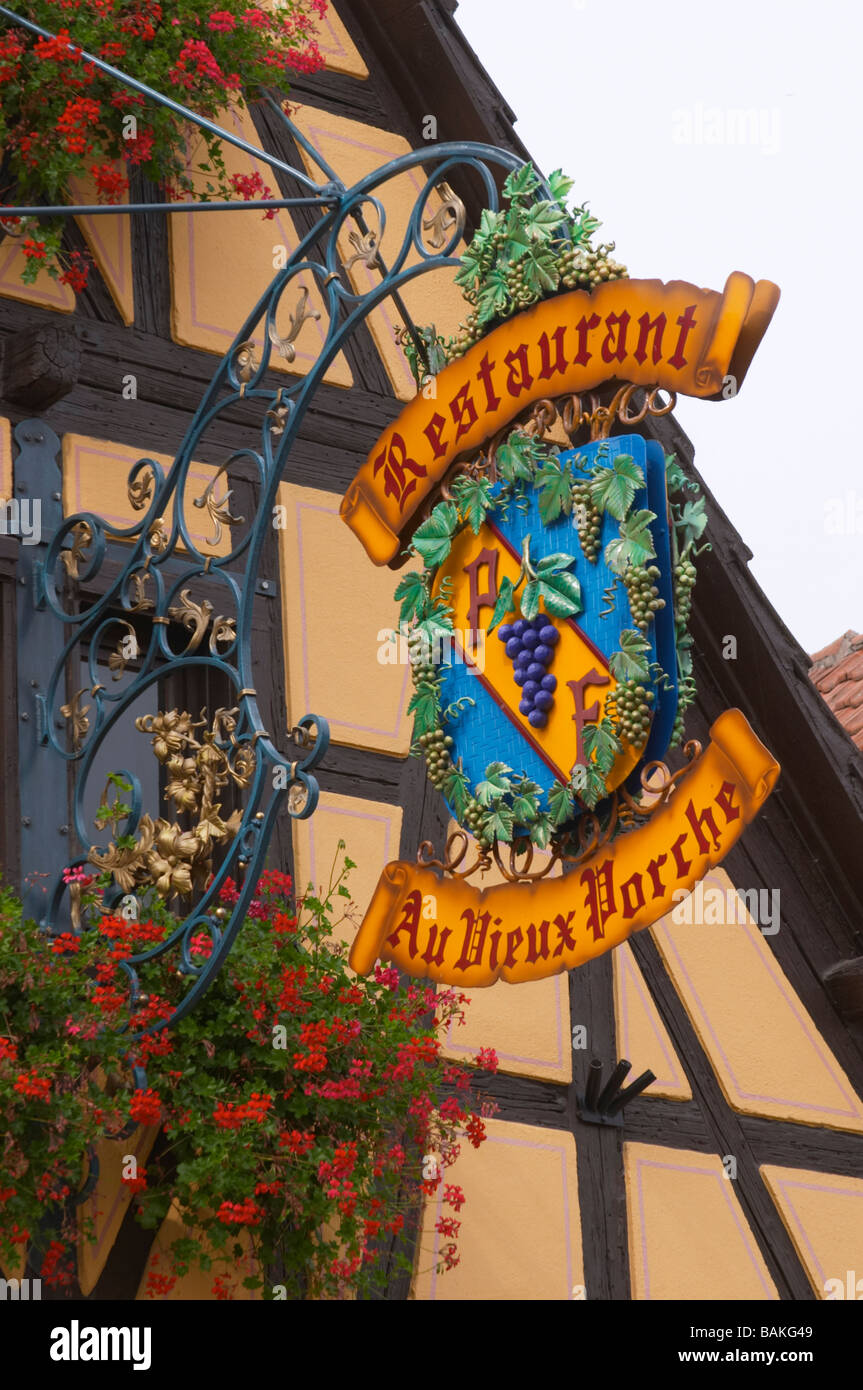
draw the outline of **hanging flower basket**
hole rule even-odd
[[[175,0],[169,7],[152,0],[37,0],[17,7],[21,15],[57,35],[47,40],[10,25],[0,35],[0,207],[81,202],[75,184],[93,188],[91,202],[116,203],[128,192],[130,174],[138,168],[171,199],[249,199],[275,196],[258,175],[227,177],[218,137],[191,127],[175,113],[128,88],[83,57],[88,52],[209,119],[218,119],[228,101],[240,106],[266,88],[276,89],[283,100],[293,72],[314,72],[324,65],[316,40],[316,21],[326,12],[327,0],[286,0],[266,10],[242,0],[219,0],[218,8],[202,0]],[[18,237],[26,262],[21,279],[31,284],[42,270],[79,293],[87,284],[86,258],[62,248],[65,219],[43,220],[0,219],[0,232]]]

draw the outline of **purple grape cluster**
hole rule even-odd
[[[513,623],[500,626],[498,636],[505,645],[506,655],[513,661],[515,682],[523,690],[519,709],[533,728],[543,728],[547,724],[549,713],[553,705],[557,679],[549,670],[554,658],[555,647],[559,640],[559,633],[545,614],[530,620],[521,618]]]

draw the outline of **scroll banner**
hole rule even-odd
[[[668,913],[731,849],[773,789],[780,769],[738,709],[724,712],[711,727],[709,747],[688,768],[664,805],[642,826],[615,839],[580,864],[570,875],[527,883],[506,883],[481,890],[460,879],[445,877],[433,869],[396,860],[385,867],[350,953],[350,964],[358,974],[368,974],[380,957],[410,975],[466,987],[489,987],[500,978],[511,984],[540,979],[577,967],[611,949]]]
[[[457,459],[473,453],[532,404],[544,398],[585,392],[613,379],[711,400],[736,394],[779,300],[779,288],[771,282],[732,272],[722,293],[698,288],[687,282],[625,279],[603,283],[592,292],[573,291],[553,297],[500,325],[434,378],[434,395],[418,394],[380,438],[344,496],[339,512],[376,565],[394,562],[412,530],[411,520]]]

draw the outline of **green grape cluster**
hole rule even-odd
[[[686,626],[692,607],[692,592],[695,586],[697,578],[696,566],[687,553],[680,558],[674,568],[675,603],[677,620],[682,625]]]
[[[634,677],[619,683],[607,703],[613,706],[615,724],[618,736],[638,749],[642,748],[646,742],[651,723],[651,706],[655,700],[654,692],[638,682]]]
[[[483,336],[483,330],[479,324],[479,318],[477,310],[472,310],[461,324],[455,336],[449,340],[446,347],[448,360],[452,361],[461,356]]]
[[[437,670],[430,658],[431,645],[424,634],[415,630],[407,638],[408,654],[414,682],[433,679],[437,676]]]
[[[684,740],[685,735],[684,718],[683,711],[678,707],[669,744],[673,747],[679,746]]]
[[[538,294],[527,286],[524,263],[520,261],[510,264],[506,273],[507,288],[514,305],[517,309],[525,308],[534,302],[538,298]]]
[[[485,810],[476,797],[471,797],[467,803],[464,813],[461,819],[464,827],[481,844],[487,843],[483,828]]]
[[[648,567],[629,565],[625,572],[624,580],[634,624],[640,631],[645,632],[655,612],[666,606],[654,581],[660,576],[660,569],[654,565]]]
[[[454,746],[452,736],[446,736],[440,728],[420,736],[418,741],[426,760],[428,777],[433,786],[440,790],[451,765],[451,756],[449,750]]]
[[[592,503],[589,481],[583,480],[575,483],[572,490],[573,504],[582,552],[591,563],[595,563],[599,554],[602,523],[602,512]]]
[[[627,268],[622,264],[612,259],[609,254],[614,248],[614,242],[598,246],[595,250],[577,247],[569,247],[558,256],[558,271],[562,283],[568,288],[583,288],[591,290],[602,282],[625,278],[628,274]]]

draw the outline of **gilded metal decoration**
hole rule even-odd
[[[87,522],[79,521],[71,529],[73,541],[70,547],[61,551],[60,558],[70,579],[76,580],[79,576],[79,566],[91,544],[93,540],[93,533]]]
[[[196,508],[205,508],[214,526],[214,535],[205,543],[213,548],[220,543],[223,531],[223,524],[229,527],[243,523],[245,518],[241,516],[233,516],[228,505],[232,494],[230,488],[221,499],[216,496],[216,487],[220,479],[226,472],[227,465],[223,465],[210,482],[201,497],[193,499],[193,503]]]
[[[116,648],[108,655],[108,666],[112,673],[112,680],[119,681],[129,661],[135,659],[138,654],[137,634],[131,623],[120,620],[122,626],[125,630],[124,635],[119,639]]]
[[[184,650],[184,655],[190,655],[197,651],[208,629],[213,610],[212,604],[205,598],[201,604],[197,604],[192,600],[189,589],[183,589],[180,595],[181,603],[171,606],[168,610],[169,616],[180,622],[192,634]]]
[[[104,852],[92,846],[87,859],[99,869],[111,873],[117,886],[127,894],[134,888],[153,887],[165,900],[203,890],[212,875],[214,847],[235,838],[244,817],[238,809],[223,819],[220,795],[230,783],[241,789],[249,786],[256,762],[248,745],[234,743],[237,708],[217,710],[208,726],[205,710],[196,722],[186,710],[137,717],[135,724],[140,731],[151,734],[153,752],[168,774],[164,798],[173,802],[177,815],[188,818],[189,826],[162,818],[154,820],[147,814],[140,817],[137,840],[133,846],[112,841]],[[104,817],[96,826],[103,829],[110,819]]]
[[[153,601],[147,597],[146,592],[147,585],[151,582],[151,576],[147,570],[133,572],[129,578],[132,594],[132,601],[129,605],[129,612],[144,612],[154,607]]]
[[[159,554],[167,551],[169,544],[169,536],[164,517],[159,516],[153,520],[148,537],[149,544],[153,552]]]
[[[289,363],[294,361],[296,356],[295,342],[305,322],[321,320],[320,310],[309,308],[309,293],[307,288],[303,287],[296,309],[290,317],[288,334],[284,337],[280,336],[273,322],[268,322],[268,333],[270,341],[277,350]]]
[[[153,490],[155,483],[153,468],[143,468],[140,473],[129,482],[127,490],[130,504],[135,511],[143,511],[153,494]]]
[[[463,202],[453,191],[445,180],[435,186],[442,205],[428,218],[423,220],[423,230],[429,232],[428,243],[434,250],[440,250],[455,237],[461,235],[464,229],[466,218],[466,210]]]
[[[60,712],[64,719],[71,723],[70,735],[74,750],[78,749],[89,727],[89,720],[87,716],[90,709],[88,705],[81,706],[81,698],[87,693],[86,688],[82,688],[67,702],[60,706]]]
[[[355,254],[344,262],[344,268],[349,271],[355,263],[360,262],[368,269],[374,269],[380,263],[380,255],[378,234],[374,230],[370,230],[363,234],[354,229],[348,233],[348,240],[355,249]]]

